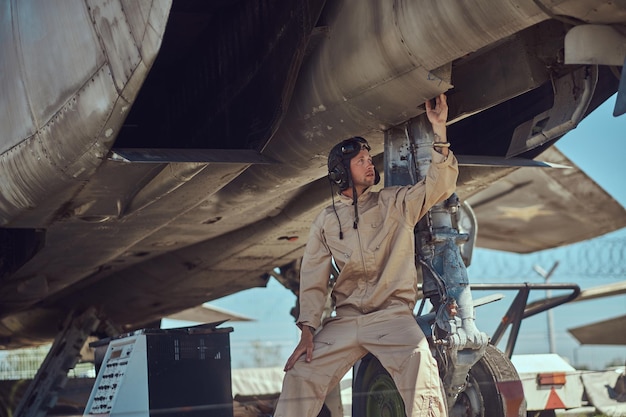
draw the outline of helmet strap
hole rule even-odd
[[[331,194],[332,204],[333,210],[337,218],[339,226],[339,239],[342,240],[343,238],[342,226],[341,225],[340,219],[337,212],[335,204],[334,197],[333,181],[332,181],[329,176],[329,185],[331,190]]]
[[[355,216],[354,217],[353,229],[357,229],[357,227],[359,219],[358,211],[357,198],[357,192],[355,187],[353,183],[352,185],[352,189],[354,212]]]

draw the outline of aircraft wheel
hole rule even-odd
[[[353,390],[353,415],[365,417],[405,417],[404,405],[403,401],[396,388],[394,381],[386,370],[373,355],[367,355],[362,361],[355,379]]]
[[[523,398],[523,390],[519,376],[509,359],[493,345],[488,345],[484,356],[470,370],[467,389],[460,394],[450,413],[450,417],[526,417],[526,412],[525,402]]]
[[[449,413],[450,417],[525,417],[526,413],[521,382],[517,372],[508,358],[494,346],[489,345],[483,358],[472,367],[469,374],[467,388],[458,398],[456,403]],[[368,355],[363,360],[357,372],[353,389],[353,415],[365,417],[405,417],[404,404],[391,377],[374,356]],[[506,396],[510,397],[508,401],[504,400]],[[519,409],[515,407],[519,403]]]
[[[541,411],[529,412],[527,413],[527,417],[555,417],[557,413],[553,410],[543,410]]]

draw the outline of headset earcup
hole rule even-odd
[[[334,182],[342,191],[348,187],[348,177],[345,168],[341,162],[335,164],[333,168],[329,171],[328,175],[331,181]]]
[[[331,181],[335,183],[338,183],[340,180],[340,176],[337,169],[335,167],[333,170],[328,173],[328,175]]]

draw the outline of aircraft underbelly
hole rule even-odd
[[[1,26],[0,68],[8,76],[0,106],[0,244],[31,240],[8,268],[0,269],[0,316],[8,320],[2,333],[20,332],[8,322],[31,324],[24,312],[33,309],[32,324],[50,311],[65,312],[69,307],[99,305],[109,318],[132,328],[176,311],[253,286],[265,285],[270,270],[300,258],[312,219],[329,201],[326,152],[338,141],[357,134],[366,137],[379,164],[383,150],[383,131],[424,113],[423,102],[445,91],[449,94],[451,143],[456,154],[505,158],[516,127],[531,120],[515,143],[514,153],[528,159],[558,139],[563,132],[530,146],[523,133],[537,128],[533,118],[551,109],[560,78],[596,72],[562,65],[558,58],[567,24],[553,16],[560,15],[601,24],[626,21],[623,5],[576,0],[552,2],[481,0],[470,2],[363,1],[299,2],[277,0],[218,2],[111,0],[67,1],[69,11],[41,0],[39,5],[13,0],[0,5],[0,17],[14,17],[17,26]],[[462,168],[458,195],[491,198],[477,193],[502,177],[501,193],[524,185],[528,178],[505,177],[514,168]],[[510,250],[537,250],[594,234],[591,226],[579,234],[519,237]],[[616,90],[604,72],[586,93],[589,99],[577,114],[587,113]],[[605,195],[599,203],[608,213],[597,234],[623,225],[624,209]],[[549,208],[534,207],[535,211],[509,210],[511,228],[522,234],[524,221],[546,219]],[[556,184],[538,174],[535,179],[566,201],[577,199],[567,195],[568,183]],[[123,162],[115,157],[143,150],[146,155],[165,155],[162,161]],[[179,150],[188,156],[198,149],[196,160],[166,160]],[[229,158],[239,150],[253,153],[253,161]],[[485,245],[501,247],[496,235],[483,234]],[[224,152],[222,161],[202,159],[211,151]],[[483,212],[492,217],[495,209],[485,202]],[[574,214],[561,219],[580,221]],[[31,335],[41,333],[35,323]]]

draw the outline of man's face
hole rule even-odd
[[[350,160],[350,169],[353,182],[356,188],[362,190],[371,186],[375,185],[375,169],[370,154],[366,149],[362,149],[357,155]]]

